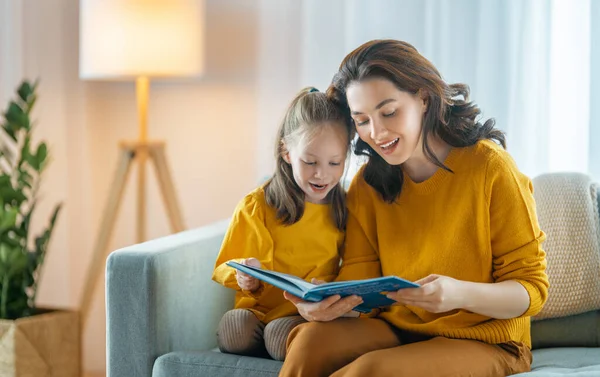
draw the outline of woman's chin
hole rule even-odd
[[[380,154],[380,155],[384,160],[384,161],[390,165],[400,165],[404,163],[407,159],[403,156],[399,154],[384,155]]]

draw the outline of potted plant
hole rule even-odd
[[[39,234],[31,235],[30,223],[35,211],[42,174],[50,159],[46,143],[33,144],[32,135],[34,129],[30,115],[36,101],[36,85],[24,81],[17,90],[16,98],[9,103],[0,125],[0,376],[79,376],[79,327],[77,313],[71,311],[42,309],[36,307],[35,303],[41,270],[53,230],[61,208],[60,204],[56,205],[45,228]]]

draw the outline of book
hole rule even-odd
[[[308,282],[296,276],[241,264],[230,260],[227,265],[238,270],[292,294],[307,301],[318,302],[330,296],[337,295],[344,297],[355,295],[359,296],[363,299],[363,303],[353,309],[359,312],[366,313],[370,312],[372,309],[389,306],[397,302],[386,297],[387,293],[406,288],[415,288],[420,286],[416,283],[394,276],[388,276],[377,278],[361,280],[343,281],[327,283],[316,285]]]

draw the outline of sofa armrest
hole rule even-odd
[[[213,266],[229,222],[223,221],[211,225],[125,248],[111,253],[107,261],[106,275],[107,341],[107,371],[109,377],[148,377],[152,375],[152,368],[156,358],[168,352],[182,350],[206,350],[216,346],[215,330],[222,314],[232,307],[234,292],[211,281]]]

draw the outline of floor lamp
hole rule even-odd
[[[94,291],[100,275],[103,271],[109,244],[131,165],[136,162],[138,171],[137,210],[137,242],[143,242],[146,238],[146,162],[153,161],[161,193],[169,217],[171,230],[177,233],[185,228],[165,155],[165,142],[160,140],[148,140],[147,119],[150,78],[188,77],[201,75],[202,67],[202,16],[203,0],[80,0],[80,78],[87,80],[135,80],[139,126],[137,140],[119,142],[120,157],[93,250],[92,260],[89,266],[80,304],[82,326],[86,324]]]

